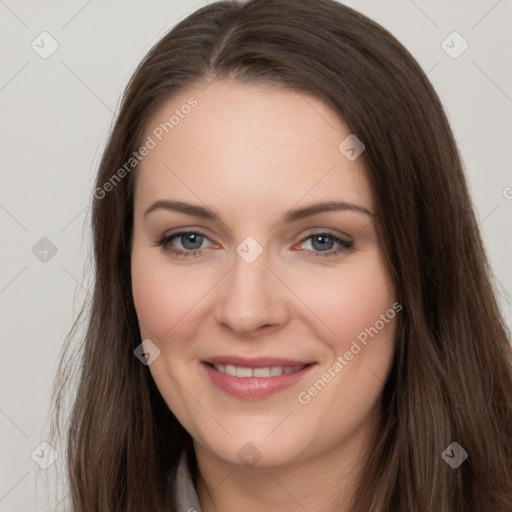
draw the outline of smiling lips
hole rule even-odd
[[[201,364],[215,385],[221,390],[235,397],[250,400],[256,400],[264,398],[291,386],[300,380],[308,373],[315,363],[264,357],[247,359],[228,356],[217,356],[201,362]]]

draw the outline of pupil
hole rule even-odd
[[[332,248],[334,241],[329,239],[328,237],[319,235],[319,236],[314,237],[312,241],[312,244],[315,250],[327,250],[332,249]],[[315,247],[315,243],[319,243],[319,247]]]
[[[197,249],[201,247],[202,243],[202,237],[201,235],[193,234],[185,234],[187,235],[182,235],[181,240],[182,243],[185,248],[191,250]]]

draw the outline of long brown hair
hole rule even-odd
[[[333,0],[225,0],[201,8],[179,23],[155,45],[136,70],[123,96],[121,108],[100,164],[92,207],[94,255],[94,286],[79,358],[64,355],[55,391],[56,425],[65,414],[64,398],[70,373],[80,365],[80,375],[67,432],[67,458],[70,494],[74,512],[176,511],[170,487],[181,449],[192,441],[162,399],[147,368],[132,353],[142,341],[132,298],[130,267],[134,185],[137,168],[128,171],[110,187],[105,186],[142,145],[149,120],[164,102],[192,86],[228,77],[242,82],[271,84],[312,95],[329,105],[367,147],[361,158],[374,195],[377,227],[387,264],[402,307],[393,366],[382,396],[382,417],[352,505],[353,512],[510,512],[512,508],[512,354],[508,333],[496,302],[491,271],[486,257],[455,141],[438,96],[414,58],[391,34],[365,16]],[[468,459],[454,470],[440,455],[454,441],[467,451]]]

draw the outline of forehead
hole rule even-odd
[[[290,207],[302,198],[311,200],[327,198],[356,201],[372,209],[371,193],[360,160],[350,161],[338,146],[352,134],[340,118],[321,101],[310,95],[263,86],[216,80],[205,88],[194,87],[184,91],[164,104],[153,117],[146,130],[146,138],[151,139],[154,146],[143,159],[137,170],[136,201],[146,203],[151,200],[175,197],[194,199],[239,201],[251,208],[261,201]]]

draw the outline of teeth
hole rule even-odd
[[[229,364],[225,366],[225,373],[232,376],[236,376],[236,367],[233,365],[229,365]]]
[[[239,377],[251,377],[253,374],[253,372],[251,368],[236,367],[236,376]]]
[[[273,376],[277,376],[282,374],[284,368],[282,367],[271,367],[270,370],[270,375]]]
[[[270,368],[254,368],[252,371],[253,376],[256,377],[269,377],[271,376],[271,372]]]
[[[221,373],[224,373],[233,376],[245,378],[248,377],[266,377],[279,376],[283,374],[288,374],[296,372],[304,368],[306,366],[296,367],[286,367],[276,366],[260,368],[254,368],[238,367],[230,364],[224,365],[217,365],[213,364],[214,368]]]

